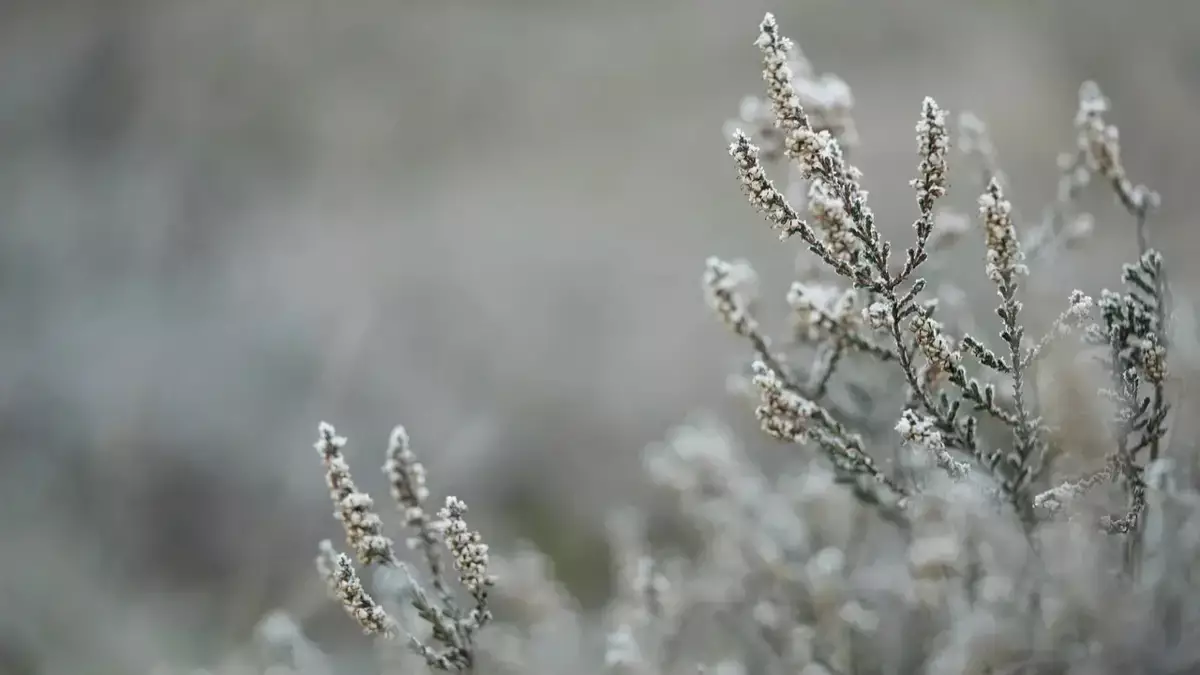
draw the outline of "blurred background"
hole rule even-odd
[[[1187,260],[1199,244],[1191,204],[1200,156],[1200,4],[1171,0],[788,0],[609,0],[600,3],[535,0],[7,0],[0,9],[0,419],[0,673],[135,673],[164,663],[201,666],[242,645],[261,616],[276,606],[348,640],[355,630],[324,597],[311,565],[317,539],[339,536],[312,441],[323,418],[351,439],[348,455],[360,483],[387,505],[380,467],[389,428],[403,422],[428,467],[435,498],[459,494],[498,549],[520,537],[545,547],[585,603],[604,594],[603,518],[611,505],[646,499],[638,452],[693,410],[715,410],[736,429],[753,429],[751,411],[727,394],[724,380],[746,354],[704,308],[699,283],[705,256],[748,257],[762,273],[770,309],[779,317],[797,248],[779,244],[737,191],[721,131],[743,95],[761,91],[755,27],[769,9],[820,70],[838,73],[854,88],[862,146],[855,155],[885,229],[906,238],[915,212],[908,183],[916,168],[912,127],[926,93],[954,113],[970,108],[989,123],[1018,205],[1032,214],[1055,193],[1055,155],[1071,146],[1077,87],[1094,77],[1112,100],[1131,173],[1164,194],[1164,211],[1153,226],[1182,299],[1198,275]],[[1055,296],[1118,284],[1116,262],[1136,254],[1129,221],[1103,192],[1095,197],[1096,241],[1055,267]],[[980,272],[973,256],[960,269]]]

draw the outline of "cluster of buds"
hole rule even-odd
[[[807,442],[809,433],[814,429],[813,417],[829,416],[820,406],[796,392],[788,388],[776,373],[761,362],[755,362],[754,367],[755,375],[753,381],[760,391],[761,404],[755,411],[764,431],[780,439],[803,443]]]
[[[844,202],[830,185],[820,178],[814,178],[810,181],[807,197],[808,209],[819,229],[819,234],[833,256],[848,263],[857,259],[862,243],[852,232],[852,221],[846,210]]]
[[[917,312],[910,324],[917,345],[931,366],[939,372],[950,372],[956,369],[961,362],[962,358],[961,352],[956,348],[951,338],[945,334],[941,323],[933,319],[928,311],[922,309]]]
[[[743,337],[749,337],[757,333],[758,325],[752,314],[752,306],[754,299],[754,289],[757,279],[753,269],[746,263],[738,261],[730,262],[714,257],[707,259],[703,283],[707,303],[722,322],[736,334]]]
[[[495,580],[488,572],[488,546],[483,543],[480,533],[469,529],[465,520],[467,505],[457,498],[452,496],[447,498],[445,507],[438,512],[447,547],[454,559],[454,564],[464,587],[476,596],[485,595],[488,587],[494,584]]]
[[[905,442],[912,446],[926,450],[933,456],[935,463],[954,479],[963,478],[970,470],[970,465],[955,459],[946,448],[945,440],[937,427],[936,421],[929,417],[919,415],[910,409],[904,411],[895,428]]]
[[[420,527],[428,520],[424,510],[424,503],[429,494],[426,484],[426,475],[424,467],[410,447],[409,438],[403,426],[396,426],[391,434],[384,471],[388,478],[393,498],[404,514],[406,525],[413,527]]]
[[[417,615],[433,627],[429,645],[408,630],[409,646],[432,668],[443,670],[464,670],[472,668],[475,658],[475,633],[493,618],[488,605],[488,590],[496,581],[488,571],[488,548],[478,532],[469,529],[464,519],[466,505],[458,498],[449,496],[435,523],[427,516],[423,506],[428,497],[424,467],[413,452],[405,429],[397,425],[391,435],[384,467],[396,504],[404,515],[406,525],[417,533],[411,543],[423,551],[430,578],[439,596],[435,605],[394,552],[392,540],[383,534],[381,518],[374,512],[372,499],[356,487],[342,451],[347,441],[328,424],[321,422],[316,447],[322,457],[337,519],[342,522],[348,545],[355,550],[361,563],[401,571],[407,579],[404,590]],[[325,541],[321,545],[316,567],[330,591],[367,634],[391,637],[396,633],[397,623],[367,594],[350,558]],[[451,556],[460,581],[476,602],[469,613],[461,608],[444,580],[439,546],[444,546]]]
[[[383,534],[382,520],[374,510],[371,497],[358,489],[353,479],[342,451],[347,441],[346,437],[338,436],[332,425],[322,422],[319,428],[319,438],[315,445],[326,467],[326,482],[336,508],[335,516],[343,525],[348,546],[354,550],[361,564],[390,563],[396,559],[392,540]]]
[[[1010,284],[1016,275],[1029,273],[1023,263],[1024,258],[1012,219],[1012,205],[1003,195],[999,182],[993,179],[979,200],[980,212],[984,220],[987,257],[987,275],[998,284]]]
[[[349,557],[336,551],[327,539],[320,544],[320,553],[316,560],[316,564],[319,574],[324,580],[330,593],[359,624],[367,635],[390,636],[395,633],[396,624],[386,612],[365,590]]]
[[[1134,186],[1128,178],[1122,162],[1119,132],[1118,128],[1104,120],[1109,108],[1109,102],[1095,82],[1088,81],[1081,85],[1076,123],[1079,151],[1085,161],[1085,169],[1098,173],[1112,184],[1119,198],[1126,208],[1135,213],[1145,213],[1158,207],[1160,200],[1158,194],[1141,185]]]
[[[856,333],[861,320],[861,313],[853,311],[858,296],[857,291],[852,288],[843,290],[829,284],[811,284],[800,282],[794,282],[787,293],[787,302],[792,308],[797,338],[812,342],[827,336],[839,336]]]
[[[919,154],[922,158],[919,167],[919,177],[911,181],[911,185],[916,189],[918,206],[923,213],[930,213],[933,209],[934,202],[946,194],[948,183],[947,176],[948,170],[947,157],[949,149],[949,136],[946,126],[946,114],[931,97],[927,97],[923,100],[921,117],[916,127]]]

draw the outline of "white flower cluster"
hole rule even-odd
[[[453,495],[446,498],[446,506],[438,512],[445,542],[454,560],[454,564],[459,573],[462,585],[474,594],[485,592],[488,587],[494,584],[494,579],[488,572],[488,546],[483,543],[479,532],[469,530],[464,517],[467,511],[466,504]]]
[[[381,606],[365,591],[349,557],[334,550],[331,544],[328,540],[321,542],[319,556],[316,562],[318,570],[325,581],[331,593],[346,610],[348,614],[356,620],[367,634],[389,636],[395,632],[395,624]]]
[[[861,248],[861,242],[851,231],[853,223],[846,210],[844,201],[837,195],[835,189],[819,177],[813,177],[810,181],[807,196],[808,209],[818,227],[822,239],[832,255],[841,260],[849,262],[854,258]]]
[[[754,382],[761,394],[761,404],[756,410],[756,414],[764,430],[781,439],[806,442],[810,431],[810,422],[814,416],[820,413],[820,406],[789,389],[775,372],[757,361],[754,365]]]
[[[396,426],[390,436],[384,472],[388,476],[392,497],[403,511],[406,524],[411,527],[419,527],[427,520],[423,505],[429,494],[426,484],[426,475],[424,467],[410,447],[409,438],[403,426]]]
[[[894,428],[905,442],[928,451],[933,457],[937,465],[953,478],[958,479],[966,476],[970,469],[970,465],[955,459],[946,448],[943,436],[936,426],[936,420],[926,416],[920,416],[912,410],[905,410]]]
[[[757,332],[758,326],[751,312],[756,275],[749,265],[741,261],[729,262],[713,256],[707,259],[703,283],[706,302],[723,323],[739,336],[748,337]]]
[[[1091,311],[1094,305],[1093,299],[1077,289],[1069,295],[1069,306],[1062,316],[1056,327],[1061,332],[1068,332],[1072,329],[1082,328],[1091,318]]]
[[[863,318],[872,329],[879,331],[888,330],[891,325],[892,315],[892,306],[890,302],[884,300],[880,300],[872,303],[862,311]]]
[[[831,333],[840,334],[853,333],[857,330],[861,315],[853,310],[858,296],[856,289],[841,289],[831,284],[794,282],[788,291],[787,300],[793,311],[797,337],[808,342],[814,342]]]
[[[1023,263],[1024,259],[1012,220],[1011,203],[1004,198],[999,182],[993,179],[979,200],[980,212],[984,219],[987,256],[987,275],[996,283],[1009,283],[1016,275],[1027,274],[1028,270]]]
[[[958,367],[962,360],[961,353],[954,346],[953,342],[943,331],[941,323],[933,319],[925,312],[919,311],[910,323],[910,327],[913,332],[916,343],[930,364],[942,372],[949,372]]]
[[[326,467],[326,482],[337,510],[334,516],[342,523],[346,533],[347,543],[356,553],[359,561],[366,565],[375,562],[390,562],[395,560],[392,540],[383,534],[382,520],[374,510],[373,500],[366,493],[359,491],[353,480],[342,451],[348,439],[337,435],[333,426],[323,422],[319,425],[319,438],[315,445]]]
[[[932,210],[934,202],[945,195],[948,184],[947,175],[948,171],[947,156],[949,149],[949,136],[946,126],[946,114],[931,97],[927,97],[923,100],[921,117],[916,126],[919,153],[922,158],[918,169],[919,177],[910,182],[917,191],[917,201],[923,213]]]

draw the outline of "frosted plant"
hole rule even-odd
[[[916,127],[917,177],[910,182],[916,193],[915,237],[899,266],[893,264],[891,243],[882,237],[855,168],[848,162],[837,137],[811,120],[789,59],[796,50],[769,14],[761,25],[757,43],[763,57],[763,76],[784,158],[810,186],[820,207],[810,224],[768,177],[763,155],[742,130],[732,130],[729,148],[743,192],[783,240],[795,237],[846,286],[797,282],[788,293],[801,341],[819,345],[807,378],[782,366],[786,358],[761,347],[770,344],[745,303],[739,304],[735,322],[727,311],[722,318],[755,346],[756,380],[764,396],[758,415],[766,431],[781,439],[820,446],[840,472],[868,477],[902,499],[911,490],[879,469],[865,449],[862,436],[845,427],[821,401],[848,345],[867,358],[894,363],[907,384],[908,395],[898,428],[910,443],[933,446],[938,465],[960,477],[972,463],[989,474],[1028,532],[1038,520],[1037,506],[1060,501],[1038,496],[1054,455],[1047,427],[1029,383],[1038,360],[1052,343],[1091,324],[1092,299],[1078,291],[1071,295],[1068,307],[1042,338],[1029,340],[1022,319],[1021,280],[1030,274],[1015,212],[1002,186],[1003,177],[984,123],[972,115],[962,117],[964,151],[980,165],[986,182],[977,204],[985,249],[984,272],[997,291],[1002,351],[995,351],[983,337],[964,333],[954,337],[936,317],[937,299],[922,299],[928,282],[917,274],[935,251],[947,249],[965,230],[961,220],[939,214],[938,203],[947,197],[950,139],[946,114],[932,98],[924,98]],[[1065,167],[1058,208],[1038,227],[1040,242],[1079,234],[1063,225],[1068,206],[1093,172],[1108,180],[1119,200],[1134,217],[1141,260],[1122,274],[1130,293],[1103,293],[1099,306],[1104,325],[1087,328],[1091,343],[1109,348],[1105,360],[1114,375],[1109,396],[1116,400],[1115,448],[1108,462],[1131,496],[1128,513],[1099,520],[1106,530],[1136,534],[1136,521],[1145,499],[1135,453],[1148,446],[1152,462],[1165,429],[1167,405],[1164,392],[1168,292],[1160,255],[1147,248],[1146,220],[1158,197],[1130,181],[1121,162],[1116,128],[1106,122],[1107,102],[1091,82],[1081,89],[1076,153]],[[1007,448],[980,434],[981,415],[1010,429]],[[858,317],[848,311],[861,294],[864,307]],[[711,296],[718,292],[712,273],[705,280]],[[1145,405],[1140,404],[1142,389],[1152,391]],[[1071,485],[1093,485],[1094,480],[1075,481]],[[1001,378],[1004,394],[999,394],[996,379]],[[945,234],[933,236],[939,222]]]
[[[326,467],[326,476],[335,508],[335,517],[342,523],[348,545],[357,552],[359,563],[394,568],[404,575],[407,601],[432,631],[428,640],[423,640],[407,627],[409,646],[433,668],[443,670],[469,670],[475,665],[477,632],[492,619],[487,593],[495,581],[489,570],[488,548],[478,532],[470,530],[465,520],[466,505],[456,497],[448,497],[435,522],[424,513],[428,495],[424,469],[409,446],[408,434],[402,426],[393,429],[384,467],[394,497],[408,527],[416,533],[410,544],[422,551],[427,570],[438,597],[432,600],[396,555],[391,539],[382,534],[382,519],[374,512],[372,499],[356,487],[343,452],[347,442],[329,424],[321,422],[316,447]],[[391,637],[398,632],[397,622],[366,592],[351,559],[327,541],[321,543],[321,554],[317,559],[317,568],[335,598],[369,635]],[[446,583],[439,546],[444,546],[453,561],[460,582],[475,603],[469,612],[458,602]]]
[[[1084,538],[1079,522],[1057,523],[1099,486],[1114,484],[1126,494],[1126,509],[1088,519],[1095,531],[1123,536],[1124,570],[1131,574],[1146,556],[1144,527],[1149,500],[1144,467],[1160,457],[1169,408],[1166,392],[1170,295],[1161,255],[1150,248],[1146,221],[1159,202],[1154,192],[1132,183],[1121,160],[1117,129],[1104,119],[1109,105],[1093,83],[1080,88],[1076,151],[1063,155],[1057,199],[1023,236],[1021,219],[1005,192],[1005,177],[984,123],[972,114],[960,116],[960,149],[980,170],[979,225],[985,252],[981,267],[998,294],[999,350],[977,328],[959,333],[936,317],[939,299],[924,297],[929,259],[969,236],[968,221],[942,202],[948,195],[950,135],[945,111],[926,97],[918,119],[915,238],[898,265],[877,226],[857,169],[849,164],[839,139],[810,116],[788,57],[796,51],[768,14],[756,43],[762,53],[766,98],[774,115],[769,154],[763,154],[742,129],[729,128],[730,151],[744,194],[782,239],[800,238],[811,255],[842,283],[801,279],[787,292],[798,344],[814,354],[808,370],[797,368],[791,351],[763,349],[771,344],[746,302],[733,332],[752,339],[754,379],[762,396],[756,413],[764,430],[776,439],[816,448],[855,497],[895,526],[910,540],[910,582],[888,587],[944,615],[963,641],[946,644],[927,665],[935,672],[984,672],[989,668],[1024,663],[1021,656],[1054,633],[1020,636],[978,662],[978,622],[1040,615],[1052,628],[1080,618],[1064,613],[1075,584],[1054,585],[1050,551],[1072,559],[1100,543]],[[1095,220],[1074,205],[1094,174],[1104,179],[1133,218],[1140,259],[1122,270],[1126,292],[1102,292],[1098,303],[1078,289],[1042,337],[1028,338],[1023,320],[1021,292],[1032,263],[1045,262],[1088,236]],[[1114,401],[1113,446],[1103,464],[1079,476],[1051,479],[1057,430],[1049,425],[1031,385],[1036,369],[1051,348],[1068,336],[1081,337],[1111,374],[1111,386],[1100,393]],[[868,448],[879,441],[847,425],[828,392],[850,354],[859,361],[897,369],[908,389],[894,429],[918,460],[885,468]],[[936,525],[929,520],[946,498],[972,517]],[[790,186],[781,191],[768,176],[767,163],[786,162]],[[844,623],[874,624],[855,611],[862,604],[844,605]],[[777,624],[777,601],[759,605],[761,622]],[[792,204],[795,194],[807,194],[808,217]],[[1094,653],[1098,643],[1083,643],[1075,661]],[[1053,537],[1062,527],[1074,528],[1071,540]],[[968,582],[961,590],[944,584],[953,576]],[[764,128],[764,106],[757,106],[757,127]],[[1088,575],[1091,586],[1116,582]],[[928,464],[943,476],[917,474]],[[999,549],[1017,552],[1014,559],[994,555]],[[977,325],[956,316],[953,326]],[[825,660],[820,666],[837,672],[837,664]],[[834,644],[833,661],[845,658]],[[753,335],[735,329],[752,324]],[[792,184],[808,183],[807,193]]]
[[[335,509],[354,559],[323,542],[317,565],[332,594],[367,634],[408,636],[407,661],[382,648],[379,661],[397,674],[418,668],[537,675],[570,672],[836,675],[1197,672],[1200,659],[1188,639],[1200,632],[1200,498],[1167,445],[1171,296],[1162,255],[1150,247],[1149,221],[1159,197],[1129,178],[1107,100],[1090,82],[1080,89],[1073,148],[1061,157],[1055,199],[1032,221],[1020,214],[984,121],[968,112],[953,118],[931,98],[921,99],[916,127],[915,214],[903,256],[884,237],[847,151],[858,143],[850,89],[839,77],[819,75],[768,14],[757,35],[765,93],[743,99],[739,118],[725,129],[738,183],[751,204],[781,239],[802,241],[802,271],[780,299],[792,319],[789,339],[773,341],[758,318],[762,303],[754,270],[745,260],[707,259],[703,279],[704,301],[722,324],[749,347],[747,384],[757,421],[767,437],[797,450],[771,472],[756,466],[750,447],[711,416],[694,416],[643,451],[645,474],[673,498],[685,547],[651,535],[647,515],[630,508],[612,514],[609,536],[615,591],[607,606],[587,612],[553,576],[553,562],[526,543],[509,556],[491,550],[466,522],[466,505],[452,496],[430,516],[425,472],[401,426],[391,435],[384,472],[432,593],[401,562],[371,499],[356,486],[344,454],[347,441],[323,423],[317,444]],[[1121,290],[1072,291],[1041,332],[1027,335],[1026,297],[1051,260],[1084,243],[1096,220],[1077,205],[1086,188],[1106,185],[1133,221],[1137,260],[1121,268]],[[1105,378],[1111,442],[1077,473],[1057,469],[1063,430],[1035,385],[1048,359],[1072,348],[1096,361]],[[994,290],[994,325],[973,317],[964,292],[947,279],[937,259],[971,238],[982,244],[978,276]],[[270,672],[323,674],[332,670],[295,626],[276,616],[263,637],[283,656]],[[970,168],[975,213],[951,203],[952,139]],[[864,379],[896,394],[852,411],[843,393]],[[382,572],[369,593],[354,561]],[[783,189],[768,176],[778,164],[787,165]],[[235,663],[228,673],[261,672]]]

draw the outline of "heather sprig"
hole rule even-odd
[[[977,219],[951,208],[950,117],[931,97],[922,99],[916,130],[915,220],[903,260],[894,260],[846,150],[858,142],[849,89],[838,77],[819,75],[769,14],[758,27],[765,95],[743,99],[739,121],[763,147],[740,129],[726,129],[738,181],[752,206],[784,240],[798,236],[809,262],[782,299],[792,318],[790,339],[774,342],[759,319],[758,279],[748,262],[708,258],[702,290],[710,310],[749,348],[756,417],[762,432],[801,451],[768,472],[727,428],[707,417],[691,419],[641,455],[650,481],[675,497],[684,543],[652,535],[647,516],[632,509],[609,521],[615,597],[595,615],[585,612],[551,576],[549,558],[533,550],[514,560],[494,556],[455,496],[432,516],[425,470],[402,426],[392,432],[383,473],[434,591],[429,594],[397,554],[370,497],[354,483],[345,454],[347,440],[322,423],[317,444],[338,521],[360,565],[381,567],[376,593],[369,595],[351,557],[323,541],[316,565],[331,594],[368,635],[408,634],[408,657],[434,669],[535,675],[567,672],[858,675],[905,673],[1093,672],[1110,662],[1108,641],[1147,650],[1185,650],[1200,621],[1192,607],[1200,542],[1200,494],[1184,485],[1166,453],[1171,297],[1162,255],[1151,247],[1148,223],[1158,196],[1129,179],[1107,99],[1090,82],[1080,89],[1075,148],[1061,162],[1057,196],[1035,223],[1021,217],[983,121],[967,113],[958,116],[957,145],[976,173]],[[1121,269],[1121,289],[1090,296],[1076,289],[1040,337],[1029,337],[1023,304],[1042,264],[1089,232],[1096,218],[1079,210],[1077,200],[1098,175],[1133,218],[1139,257]],[[1109,378],[1101,395],[1112,403],[1112,444],[1065,475],[1050,472],[1064,430],[1043,418],[1036,375],[1075,335]],[[977,269],[995,291],[998,330],[973,320],[962,289],[934,277],[952,246],[975,236],[983,245]],[[895,402],[871,399],[867,416],[852,408],[867,383],[896,393]],[[1114,483],[1124,492],[1125,506],[1089,511]],[[787,162],[787,188],[776,189],[765,164]],[[1149,668],[1191,673],[1196,657],[1187,661]],[[279,634],[295,650],[304,638],[294,626]],[[522,625],[491,609],[507,601]],[[1120,550],[1123,574],[1113,574],[1110,553]],[[854,365],[869,369],[868,378],[855,378]]]
[[[990,473],[1029,533],[1036,520],[1036,488],[1051,459],[1050,430],[1042,418],[1030,384],[1039,357],[1059,338],[1086,326],[1093,301],[1078,290],[1041,340],[1028,341],[1022,317],[1021,280],[1028,275],[1024,247],[1075,239],[1078,228],[1068,227],[1069,207],[1090,172],[1102,175],[1136,219],[1141,261],[1125,270],[1124,281],[1134,290],[1128,295],[1102,295],[1099,305],[1106,327],[1091,332],[1106,337],[1115,374],[1113,392],[1121,422],[1113,465],[1130,485],[1130,516],[1110,522],[1106,529],[1132,531],[1144,498],[1132,454],[1141,447],[1157,448],[1164,432],[1166,405],[1164,401],[1166,286],[1160,257],[1146,250],[1145,219],[1158,197],[1129,181],[1122,163],[1116,130],[1104,120],[1108,103],[1090,83],[1081,90],[1076,159],[1064,167],[1058,204],[1023,242],[1017,231],[1018,215],[1005,193],[1002,173],[984,123],[972,115],[960,116],[963,151],[976,159],[986,184],[978,204],[986,256],[983,269],[997,291],[1002,351],[995,351],[980,335],[951,335],[935,316],[937,302],[921,298],[928,282],[916,274],[934,251],[942,251],[963,227],[933,238],[942,217],[937,205],[948,193],[950,135],[946,114],[931,97],[923,100],[917,127],[918,177],[912,180],[919,214],[913,225],[916,237],[898,270],[891,265],[891,244],[882,237],[860,182],[860,172],[847,162],[837,137],[810,121],[789,58],[795,49],[769,13],[761,24],[758,40],[766,89],[783,153],[808,188],[810,223],[769,178],[758,149],[742,130],[734,130],[729,148],[744,194],[783,239],[797,235],[822,264],[851,286],[844,289],[827,282],[797,281],[788,293],[798,342],[817,348],[804,383],[783,366],[783,356],[769,351],[770,341],[733,296],[710,291],[710,304],[737,335],[750,339],[755,352],[755,381],[762,395],[757,415],[768,434],[797,443],[816,443],[841,471],[870,477],[903,494],[905,489],[874,466],[861,435],[847,429],[823,403],[839,364],[850,350],[897,366],[907,383],[907,406],[897,427],[908,442],[933,448],[939,465],[956,476],[964,475],[972,460]],[[983,448],[979,430],[981,413],[1010,429],[1009,447]],[[970,368],[1007,382],[1003,400],[995,383],[972,374]],[[1142,402],[1135,380],[1146,382],[1154,392]],[[858,316],[850,311],[861,294],[865,307]],[[885,334],[892,344],[880,346],[871,334]],[[712,261],[706,286],[715,289]]]
[[[318,572],[325,581],[331,593],[361,626],[366,634],[373,635],[391,636],[395,631],[395,623],[384,610],[365,590],[349,557],[336,551],[327,539],[320,544],[320,554],[316,560]]]
[[[326,467],[326,480],[335,509],[335,516],[342,524],[345,531],[347,545],[354,550],[360,563],[367,565],[374,564],[393,564],[396,559],[392,540],[382,533],[382,520],[374,510],[374,502],[367,494],[359,490],[352,478],[348,464],[342,452],[347,442],[347,438],[337,435],[332,425],[322,422],[318,430],[319,438],[315,445]]]
[[[374,501],[355,485],[343,452],[348,440],[338,435],[332,425],[321,422],[316,446],[326,467],[326,478],[336,510],[335,517],[343,524],[348,545],[356,551],[360,563],[398,570],[405,578],[404,599],[431,628],[431,645],[406,628],[410,647],[432,668],[443,670],[469,670],[476,661],[476,632],[492,620],[487,591],[496,581],[488,571],[488,548],[479,533],[468,528],[465,522],[466,505],[456,497],[450,496],[434,521],[426,513],[424,504],[428,498],[424,468],[412,450],[406,429],[397,425],[390,436],[384,470],[397,506],[404,516],[405,525],[413,531],[412,547],[421,549],[430,579],[439,597],[434,603],[395,553],[391,538],[383,534],[382,520],[374,510]],[[338,553],[328,541],[322,542],[317,568],[333,595],[368,634],[392,638],[397,632],[397,622],[366,592],[349,556]],[[472,609],[465,612],[446,583],[440,546],[450,554],[462,585],[475,602]]]

